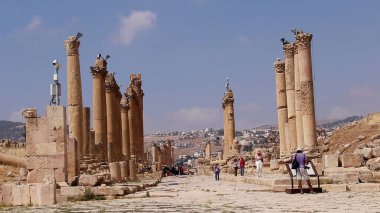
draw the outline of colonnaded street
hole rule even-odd
[[[223,181],[214,181],[212,177],[208,176],[171,176],[163,178],[160,184],[156,187],[152,187],[134,194],[126,195],[121,199],[97,201],[85,201],[38,207],[22,207],[5,209],[1,212],[9,211],[32,212],[125,212],[380,212],[378,204],[380,201],[380,193],[377,192],[369,193],[345,192],[339,193],[330,192],[318,194],[296,194],[290,195],[283,192],[279,193],[270,192],[269,188],[264,186],[239,182],[240,176],[236,177],[237,182]]]

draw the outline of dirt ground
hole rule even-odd
[[[350,153],[354,152],[358,145],[371,143],[371,138],[372,136],[380,134],[380,113],[374,113],[367,116],[360,120],[352,122],[352,123],[342,127],[334,131],[330,138],[329,149],[328,153],[334,153],[338,150],[340,150],[347,144],[352,144],[348,149],[343,152],[346,153]],[[365,136],[365,139],[360,141],[358,139],[359,136]]]

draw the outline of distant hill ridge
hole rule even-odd
[[[24,139],[24,123],[20,122],[14,122],[10,121],[0,120],[0,139],[11,139],[15,141],[23,141]]]

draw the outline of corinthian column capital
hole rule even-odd
[[[70,36],[64,41],[65,49],[66,47],[66,52],[68,56],[71,55],[78,55],[79,53],[80,40],[79,39],[77,36]]]
[[[294,44],[292,43],[287,43],[283,45],[283,50],[286,58],[289,58],[294,57]]]
[[[284,73],[285,71],[285,62],[278,58],[277,58],[275,62],[274,63],[274,68],[277,74],[278,73]]]
[[[295,34],[296,41],[297,41],[296,43],[299,49],[308,48],[312,47],[311,46],[311,43],[313,35],[310,33],[305,33],[302,31],[297,31]]]

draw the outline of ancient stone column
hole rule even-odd
[[[295,85],[295,99],[296,119],[296,123],[297,143],[297,147],[302,148],[304,147],[304,143],[303,126],[302,117],[301,98],[301,88],[299,74],[299,67],[298,50],[298,46],[295,42],[294,49],[294,65]]]
[[[83,141],[82,145],[83,155],[89,155],[90,137],[90,108],[88,107],[84,107],[83,110]]]
[[[287,103],[286,93],[285,72],[285,62],[284,62],[279,59],[277,59],[274,63],[274,68],[276,75],[276,89],[277,105],[278,121],[278,125],[280,140],[280,152],[281,154],[285,154],[288,150],[286,145],[285,124],[288,120]]]
[[[70,36],[65,40],[64,44],[66,49],[67,57],[67,85],[68,91],[67,95],[68,101],[69,130],[69,138],[75,138],[80,148],[80,155],[83,156],[83,150],[82,146],[83,140],[83,108],[82,97],[81,76],[80,71],[79,50],[80,42],[78,36]]]
[[[122,95],[121,94],[119,90],[119,85],[118,87],[116,83],[115,98],[115,105],[114,103],[115,109],[114,108],[115,111],[114,116],[115,116],[114,120],[115,124],[115,132],[114,130],[115,136],[115,147],[114,152],[115,150],[115,156],[117,161],[121,161],[123,157],[122,138],[121,113],[121,109],[120,104]]]
[[[223,98],[222,104],[224,112],[225,119],[225,123],[226,125],[224,131],[224,157],[229,156],[227,155],[232,154],[233,139],[235,138],[235,131],[234,110],[234,101],[233,94],[232,90],[228,90],[225,94]]]
[[[138,150],[138,139],[137,120],[137,101],[136,94],[131,85],[129,85],[125,94],[128,98],[129,100],[129,104],[130,108],[128,112],[129,125],[130,141],[130,147],[131,157],[133,154],[134,158],[136,158]]]
[[[129,106],[129,102],[127,98],[122,98],[121,101],[121,113],[122,137],[122,150],[124,158],[127,162],[130,160],[130,142],[129,123],[128,116]]]
[[[96,58],[95,65],[89,69],[91,69],[91,73],[93,77],[93,124],[95,132],[95,144],[99,144],[103,143],[104,150],[102,150],[102,158],[103,160],[107,159],[107,124],[106,103],[105,80],[107,73],[107,61],[100,56]]]
[[[134,160],[129,160],[129,168],[130,180],[132,181],[136,181],[137,179],[137,166]]]
[[[151,150],[152,154],[152,161],[153,163],[158,162],[158,154],[157,145],[156,144],[152,144],[152,152]]]
[[[206,142],[205,157],[207,159],[211,159],[211,146],[210,141],[208,141]]]
[[[106,102],[107,122],[107,158],[108,162],[113,162],[114,160],[114,143],[115,139],[114,126],[115,124],[114,119],[115,115],[114,117],[115,112],[114,111],[115,97],[114,93],[115,87],[113,74],[107,74],[105,81],[106,97]]]
[[[299,74],[301,90],[301,96],[302,118],[303,125],[304,141],[305,147],[312,148],[317,146],[315,109],[314,102],[313,76],[312,70],[311,49],[312,34],[308,33],[305,33],[301,31],[297,31],[295,36],[297,41],[299,70]]]
[[[95,131],[96,130],[92,129],[90,131],[90,135],[89,139],[90,137],[89,149],[89,153],[90,155],[94,155],[95,145]]]
[[[144,94],[142,88],[142,83],[141,74],[131,74],[130,79],[132,87],[136,94],[136,100],[137,98],[136,105],[136,114],[137,132],[138,136],[137,151],[139,158],[142,158],[144,151],[144,141],[143,120],[143,98]]]
[[[289,140],[287,140],[287,144],[288,150],[289,151],[291,152],[296,150],[297,149],[297,145],[296,122],[295,99],[295,85],[294,62],[294,45],[291,43],[284,43],[283,48],[285,56],[285,70],[286,94],[288,114],[288,136]]]

